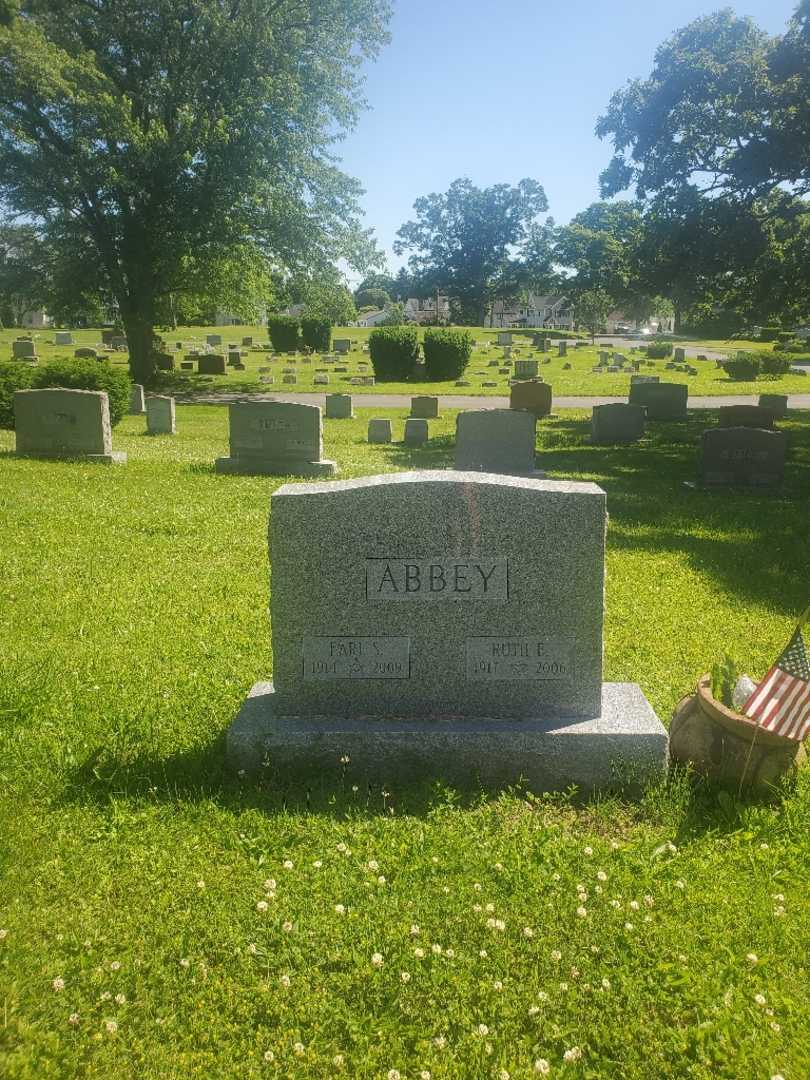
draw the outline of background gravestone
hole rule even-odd
[[[606,508],[604,492],[593,484],[560,483],[448,470],[366,477],[334,484],[286,484],[272,495],[270,517],[271,613],[274,683],[257,683],[227,735],[228,756],[236,768],[256,769],[266,760],[273,769],[334,767],[343,754],[378,783],[398,781],[408,772],[470,782],[514,783],[520,776],[536,791],[560,789],[574,782],[585,788],[611,783],[617,776],[638,781],[665,770],[667,735],[637,685],[602,683]]]
[[[35,360],[37,357],[34,341],[27,339],[19,339],[12,342],[12,359]]]
[[[550,414],[552,406],[552,386],[540,380],[531,380],[513,383],[510,390],[510,409],[517,410],[528,410],[538,419]]]
[[[122,463],[126,461],[126,453],[112,451],[111,431],[108,396],[105,392],[67,389],[40,389],[15,391],[13,401],[16,437],[16,453],[22,456],[68,458],[81,458],[104,463]]]
[[[776,419],[782,419],[786,417],[788,409],[789,400],[787,395],[773,394],[760,394],[758,401],[759,406],[770,409]]]
[[[388,444],[392,442],[392,427],[391,420],[386,418],[371,418],[368,424],[367,441],[371,444]]]
[[[499,332],[497,335],[497,345],[503,345],[510,346],[513,340],[511,332]]]
[[[529,379],[537,377],[539,369],[539,365],[537,360],[525,359],[516,359],[514,366],[514,374],[517,379]]]
[[[434,419],[439,418],[439,400],[437,396],[423,395],[418,395],[411,398],[411,405],[410,416],[414,418],[427,419]]]
[[[567,341],[564,339],[558,341],[558,357],[565,357],[567,354]]]
[[[222,336],[219,334],[210,334],[206,336],[206,344],[213,346],[218,346],[222,344]]]
[[[721,407],[718,412],[719,427],[748,427],[772,430],[774,426],[774,411],[759,405],[741,404]]]
[[[142,384],[133,383],[131,387],[128,411],[129,415],[142,415],[146,412],[144,388]]]
[[[72,333],[64,331],[56,331],[55,334],[54,344],[57,346],[61,346],[72,345],[73,343]]]
[[[758,428],[739,427],[735,428],[717,428],[704,431],[702,436],[701,481],[704,485],[736,485],[754,487],[777,487],[783,482],[786,448],[786,436],[784,432],[763,430]]]
[[[351,339],[333,339],[333,349],[335,353],[342,354],[346,354],[350,352],[351,346]]]
[[[405,419],[403,441],[405,445],[413,447],[423,446],[427,441],[429,436],[429,427],[427,419],[415,417],[409,417]]]
[[[455,468],[460,471],[475,471],[540,477],[544,475],[536,470],[535,454],[536,432],[536,418],[532,412],[507,409],[483,409],[459,412],[456,421]]]
[[[337,470],[336,462],[323,458],[322,423],[320,407],[313,405],[272,401],[234,403],[229,406],[229,433],[230,457],[216,459],[215,471],[223,473],[318,476],[333,476]]]
[[[351,419],[354,417],[353,410],[353,400],[350,394],[327,394],[325,399],[326,405],[326,417],[330,419]]]
[[[176,431],[175,400],[172,396],[155,395],[146,397],[147,432],[152,435],[169,434],[174,435]]]
[[[669,383],[631,383],[628,403],[647,407],[647,420],[674,420],[685,419],[687,415],[688,388],[685,384]]]
[[[593,407],[591,422],[591,443],[596,444],[606,444],[629,443],[637,441],[645,435],[646,409],[642,406],[624,403],[609,403]]]
[[[197,357],[197,369],[199,374],[206,374],[213,375],[226,373],[226,365],[224,355],[218,354],[202,354]]]

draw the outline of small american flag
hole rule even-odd
[[[810,617],[810,607],[800,620],[788,644],[767,674],[743,706],[743,713],[758,723],[763,729],[784,737],[802,742],[810,730],[810,660],[802,633],[802,628]]]

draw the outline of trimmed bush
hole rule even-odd
[[[772,352],[763,354],[760,359],[762,373],[769,376],[780,377],[790,372],[791,362],[790,356],[786,356]],[[789,349],[786,351],[793,351]]]
[[[769,342],[776,341],[780,333],[781,328],[777,325],[769,325],[761,328],[759,335],[759,340],[763,342]]]
[[[794,339],[795,335],[794,331],[779,331],[777,334],[777,338],[779,342],[785,343],[790,341]]]
[[[376,379],[380,381],[400,381],[409,379],[414,371],[418,353],[418,332],[414,326],[387,326],[375,328],[369,335],[369,347],[371,360]]]
[[[107,360],[98,361],[89,359],[74,359],[70,360],[55,360],[44,366],[35,370],[33,374],[33,388],[60,388],[104,391],[108,394],[111,426],[116,426],[128,411],[131,386],[132,384],[128,372],[120,367],[113,368]]]
[[[751,353],[747,353],[734,358],[725,360],[722,365],[723,369],[730,378],[735,381],[754,381],[760,373],[760,359],[758,355]]]
[[[652,342],[646,346],[646,354],[649,359],[664,359],[670,357],[673,353],[674,346],[672,342],[666,341],[660,342]]]
[[[298,348],[299,328],[299,321],[296,317],[287,315],[270,315],[268,319],[268,332],[274,350],[281,352],[289,352],[294,351]]]
[[[311,318],[301,318],[301,334],[304,344],[316,352],[329,352],[331,339],[331,323],[329,319]]]
[[[36,369],[31,365],[23,361],[0,361],[0,428],[14,429],[13,395],[16,390],[28,389],[33,386],[33,380]]]
[[[468,331],[444,328],[425,328],[423,346],[425,361],[426,376],[428,380],[436,381],[460,378],[469,362],[473,347],[473,337]]]

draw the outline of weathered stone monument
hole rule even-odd
[[[206,374],[210,375],[225,374],[226,370],[226,364],[224,355],[210,353],[208,354],[201,354],[197,359],[197,369],[199,374]]]
[[[74,357],[78,359],[84,358],[93,359],[98,359],[98,355],[97,350],[87,347],[79,347],[74,350]]]
[[[52,458],[79,458],[102,463],[125,463],[126,453],[112,451],[111,429],[108,397],[105,392],[67,389],[16,390],[13,401],[16,436],[16,453],[22,456]]]
[[[552,386],[540,380],[532,380],[513,383],[510,390],[510,409],[517,410],[527,410],[539,418],[550,414],[552,406]]]
[[[350,419],[354,418],[353,409],[353,401],[350,394],[342,394],[334,393],[326,395],[326,418],[333,419]]]
[[[61,346],[72,345],[73,343],[72,333],[65,331],[55,331],[54,344],[57,346]]]
[[[640,782],[661,774],[667,764],[667,735],[637,684],[602,683],[606,501],[604,491],[590,483],[555,482],[450,470],[406,472],[326,484],[287,484],[272,495],[270,516],[271,606],[274,682],[256,683],[227,735],[227,751],[232,767],[251,771],[267,762],[271,769],[337,770],[348,757],[351,771],[373,777],[376,784],[400,785],[409,774],[468,784],[504,785],[523,778],[533,791],[602,787],[615,781]]]
[[[758,401],[759,406],[770,409],[776,419],[782,419],[786,417],[788,409],[788,396],[777,394],[760,394]]]
[[[367,436],[368,443],[373,444],[388,444],[392,442],[392,427],[391,420],[386,418],[373,418],[369,420]]]
[[[456,423],[455,466],[457,470],[541,477],[545,474],[537,470],[535,461],[536,417],[532,412],[507,409],[483,409],[459,412]]]
[[[511,346],[513,340],[511,332],[504,332],[506,331],[497,333],[497,344],[503,346]]]
[[[37,356],[35,344],[32,339],[22,338],[12,341],[12,359],[36,360]]]
[[[685,348],[681,347],[675,347],[673,354],[673,361],[677,364],[681,364],[685,362],[686,356]]]
[[[219,334],[210,334],[206,336],[206,344],[210,346],[220,346],[222,343],[222,336]]]
[[[147,432],[152,435],[168,434],[172,435],[176,434],[176,419],[175,400],[172,396],[154,395],[146,397]]]
[[[317,476],[332,476],[338,471],[334,461],[323,459],[322,422],[320,407],[314,405],[272,401],[234,403],[229,406],[229,433],[230,457],[216,459],[215,471],[222,473]]]
[[[646,406],[648,420],[674,420],[685,419],[687,415],[688,389],[687,384],[669,383],[641,383],[635,382],[630,385],[629,404]]]
[[[408,417],[405,421],[403,441],[405,445],[413,447],[423,446],[429,438],[429,429],[428,420],[423,418]]]
[[[516,379],[531,379],[538,377],[539,365],[537,360],[529,359],[516,359],[514,366],[514,374]]]
[[[704,486],[737,485],[749,487],[777,487],[783,482],[786,448],[786,436],[784,432],[745,427],[729,428],[711,428],[703,432],[702,439],[701,470],[700,480]]]
[[[774,426],[774,414],[772,410],[760,405],[740,404],[721,407],[718,411],[719,427],[748,427],[772,430]]]
[[[411,398],[411,407],[410,416],[414,418],[429,419],[434,419],[439,418],[439,398],[435,396],[425,395],[419,395]]]
[[[340,354],[349,354],[351,347],[351,339],[334,339],[333,344],[334,352]]]
[[[133,383],[130,392],[130,396],[128,410],[129,415],[142,415],[146,412],[144,388],[142,384]]]
[[[632,443],[642,438],[645,432],[646,410],[644,406],[622,403],[611,403],[594,406],[592,410],[591,429],[591,443],[598,444]]]
[[[558,341],[558,357],[566,357],[567,353],[567,342],[564,338]]]

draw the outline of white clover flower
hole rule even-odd
[[[383,965],[383,957],[381,953],[375,952],[372,956],[371,961],[372,965],[378,968]]]
[[[536,1059],[534,1063],[534,1072],[540,1075],[547,1076],[550,1072],[550,1063],[545,1059]]]
[[[438,864],[439,860],[438,856],[432,856],[430,861],[434,864]]]
[[[772,895],[772,899],[778,902],[784,902],[785,896],[781,893],[777,893]]]
[[[379,865],[377,861],[372,859],[367,862],[367,867],[370,871],[375,872],[379,869]]]
[[[773,1074],[775,1075],[771,1076],[770,1080],[785,1080],[784,1076],[781,1074]]]
[[[501,919],[495,919],[495,929],[500,931],[504,931],[506,927],[505,921]]]
[[[503,991],[503,982],[500,980],[495,980],[493,983],[493,989],[497,991]]]
[[[121,962],[117,961],[113,961],[110,965],[110,970],[114,972],[120,970],[121,966]]]
[[[264,1053],[263,1057],[264,1061],[269,1063],[274,1061],[275,1055],[272,1050],[268,1049]]]
[[[561,879],[560,873],[556,872],[552,875],[552,880],[558,883]]]
[[[403,984],[408,984],[411,980],[411,974],[405,970],[400,973],[400,979]]]
[[[440,955],[442,951],[442,945],[434,942],[431,946],[431,951],[436,955]]]
[[[494,869],[499,872],[503,871],[504,868],[502,863],[498,862],[497,861],[494,865]]]
[[[493,1052],[493,1047],[492,1043],[488,1041],[484,1043],[484,1051],[487,1055],[491,1055]]]
[[[594,886],[594,890],[595,894],[600,895],[602,894],[603,890],[602,886],[598,884]]]
[[[400,1072],[396,1069],[390,1069],[387,1074],[387,1080],[401,1080],[401,1076]]]
[[[419,959],[424,958],[425,954],[425,950],[420,947],[416,947],[413,951],[415,957]]]
[[[755,1003],[760,1006],[766,1006],[766,999],[764,995],[758,992],[754,997]]]
[[[610,846],[612,850],[617,850],[620,846],[617,840],[612,840]]]
[[[601,981],[601,985],[604,990],[608,990],[611,989],[611,985],[610,980],[605,976]]]
[[[420,927],[416,924],[412,924],[410,928],[409,932],[411,936],[418,936],[420,933]]]
[[[481,913],[482,909],[481,905],[476,903],[475,905],[474,903],[472,910],[477,913]]]
[[[254,943],[250,943],[248,946],[248,950],[249,954],[254,955],[258,954],[258,946]]]
[[[126,1003],[126,996],[122,993],[118,993],[115,997],[115,1001],[118,1005],[122,1005]]]
[[[682,890],[685,889],[685,881],[679,879],[674,882],[675,887]]]
[[[359,789],[358,785],[354,784],[351,789],[353,793],[358,793]]]
[[[52,987],[54,991],[58,992],[62,991],[65,987],[65,980],[61,977],[55,977],[52,982]]]
[[[611,907],[617,910],[621,908],[621,902],[615,898],[610,900]]]
[[[305,1053],[305,1049],[304,1045],[300,1042],[295,1042],[293,1045],[293,1051],[297,1056],[301,1056]]]
[[[344,1055],[339,1053],[333,1056],[332,1063],[336,1068],[342,1068],[344,1061]]]
[[[499,1075],[499,1080],[510,1080],[510,1073],[503,1067],[499,1072],[498,1077]]]
[[[282,925],[282,930],[287,933],[291,932],[293,929],[293,923],[289,921],[285,921]]]
[[[569,988],[569,984],[568,983],[563,981],[564,982],[560,982],[559,987],[562,992],[567,992]]]
[[[590,845],[583,847],[583,853],[587,856],[591,856],[593,853],[593,849]]]
[[[100,996],[100,1001],[107,1001],[112,999],[112,994],[108,991],[103,991]]]
[[[205,882],[203,879],[199,879],[196,883],[198,889],[202,890],[205,889]]]
[[[495,905],[492,903],[487,903],[485,906],[485,911],[488,913],[493,913],[495,910]]]
[[[181,958],[179,961],[180,966],[186,969],[190,967],[190,960],[187,958]]]
[[[597,879],[602,882],[606,881],[608,876],[605,871],[599,870],[596,875]]]
[[[523,935],[528,938],[532,938],[534,935],[534,931],[532,927],[527,926],[523,928]]]
[[[431,1080],[431,1072],[428,1070],[421,1070],[419,1074],[420,1080]]]
[[[489,1029],[487,1025],[483,1023],[479,1023],[478,1028],[477,1026],[477,1031],[481,1036],[485,1036],[489,1034]]]
[[[322,860],[318,859],[313,862],[313,868],[318,869],[322,868],[323,864]]]
[[[382,885],[386,884],[386,880],[385,876],[381,875],[379,875],[377,879],[377,883],[381,885]]]
[[[653,896],[649,894],[645,894],[643,898],[643,901],[646,907],[654,907],[654,900]]]
[[[582,890],[578,892],[578,899],[582,902],[586,901],[588,897],[588,894],[586,890],[582,889]]]
[[[480,892],[482,890],[482,886],[480,882],[475,882],[473,885],[473,889]]]
[[[634,929],[634,925],[633,923],[628,921],[629,922],[625,922],[624,927],[628,932],[632,931]]]
[[[580,1048],[575,1046],[564,1052],[563,1058],[565,1062],[571,1062],[580,1060],[582,1056],[582,1052]]]
[[[587,909],[581,905],[576,908],[576,913],[578,917],[583,918],[587,917]]]
[[[771,1029],[778,1034],[781,1030],[781,1027],[779,1023],[771,1020],[770,1025]]]
[[[269,906],[266,900],[261,900],[256,903],[256,910],[263,913],[267,911]]]
[[[72,1026],[76,1026],[79,1022],[80,1018],[78,1012],[73,1012],[68,1016],[68,1021]]]
[[[758,958],[756,954],[752,953],[748,953],[746,956],[746,960],[751,964],[755,964],[758,962]]]
[[[337,845],[337,850],[342,853],[346,853],[348,850],[347,845],[343,842],[339,842]]]
[[[293,861],[289,859],[285,859],[282,865],[285,870],[292,870],[294,867]]]
[[[289,988],[291,985],[291,979],[289,975],[285,974],[280,977],[279,981],[284,988]]]
[[[5,940],[7,936],[8,932],[6,928],[0,928],[0,940]]]
[[[350,763],[350,756],[348,755],[342,755],[340,759],[340,763],[342,764],[346,764]]]
[[[759,845],[761,850],[767,850],[770,848],[769,847],[768,843],[764,842],[763,842]]]
[[[335,905],[334,909],[337,914],[341,915],[345,914],[346,908],[341,902]]]
[[[114,1019],[108,1019],[105,1023],[106,1031],[110,1034],[116,1034],[118,1030],[118,1022]]]
[[[537,996],[539,1001],[546,1002],[548,999],[548,994],[544,991],[539,991]]]
[[[637,900],[631,900],[628,905],[632,911],[638,911],[640,906]]]
[[[786,914],[786,910],[783,905],[779,905],[774,908],[774,915],[778,917],[782,917]]]
[[[483,949],[481,949],[478,954],[480,958],[485,959],[488,955],[487,950]]]
[[[263,888],[268,892],[272,892],[276,890],[277,886],[276,880],[272,878],[267,878],[263,884]]]
[[[433,1038],[433,1043],[436,1048],[440,1050],[444,1049],[447,1044],[447,1039],[442,1035]]]
[[[531,1005],[528,1010],[528,1016],[532,1017],[536,1016],[540,1011],[539,1006],[535,1005]]]
[[[551,959],[556,962],[560,961],[562,957],[561,951],[554,949],[551,953]]]

